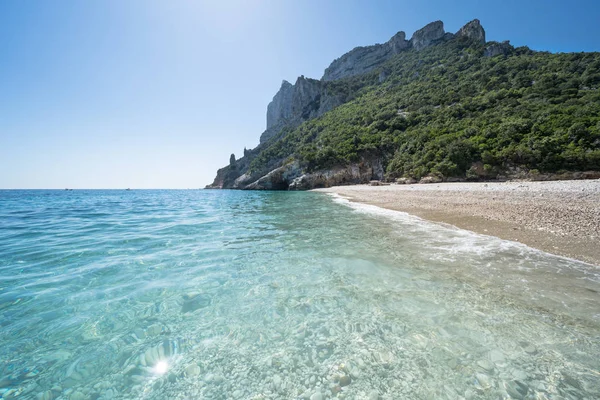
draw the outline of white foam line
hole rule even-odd
[[[451,224],[442,222],[434,222],[402,211],[392,210],[374,205],[353,201],[349,198],[335,193],[325,193],[330,196],[334,202],[347,206],[359,212],[385,217],[391,218],[396,221],[407,223],[419,228],[424,228],[431,231],[432,229],[442,233],[439,228],[459,234],[464,239],[471,238],[479,241],[483,239],[487,242],[485,248],[480,249],[483,251],[490,251],[493,247],[497,250],[505,250],[512,247],[522,252],[524,251],[543,255],[563,260],[572,263],[585,265],[589,267],[593,267],[596,271],[600,270],[600,266],[572,258],[547,252],[527,245],[519,242],[479,233],[461,228]],[[455,247],[455,250],[475,250],[470,246],[474,243],[468,243],[466,247],[464,246]],[[453,239],[450,236],[446,239]]]

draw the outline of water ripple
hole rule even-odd
[[[5,398],[81,399],[246,398],[333,398],[343,396],[347,398],[593,398],[600,390],[597,375],[600,368],[600,279],[597,269],[500,240],[442,227],[398,213],[338,204],[326,196],[312,193],[268,193],[207,191],[0,191],[0,397]]]

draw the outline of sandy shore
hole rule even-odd
[[[353,201],[374,205],[389,209],[407,212],[432,221],[446,223],[476,232],[519,242],[544,251],[580,260],[600,266],[600,180],[581,181],[474,183],[452,183],[376,186],[359,185],[353,186],[343,186],[316,190],[320,192],[336,193]]]

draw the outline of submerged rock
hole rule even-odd
[[[48,390],[48,391],[41,392],[36,395],[36,399],[39,400],[52,400],[55,398],[53,393],[52,392]]]
[[[342,387],[350,385],[351,381],[352,381],[349,375],[344,375],[340,377],[339,381],[339,385]]]
[[[207,307],[211,302],[210,298],[206,296],[199,293],[192,293],[188,294],[183,295],[182,313],[186,313],[193,312],[201,308]]]
[[[370,392],[368,399],[371,400],[378,400],[379,398],[379,393],[375,391],[371,391],[373,392]]]
[[[321,392],[317,392],[312,395],[311,394],[310,400],[323,400],[323,394],[322,396]]]
[[[479,367],[482,371],[487,372],[493,371],[494,367],[492,363],[491,363],[487,360],[481,360],[477,362],[478,367]]]
[[[524,399],[527,394],[529,390],[527,385],[520,381],[514,380],[515,381],[506,382],[505,381],[503,385],[506,391],[512,398],[519,399]]]
[[[196,364],[192,364],[188,366],[187,366],[185,370],[185,375],[188,377],[194,377],[200,374],[201,371],[199,366]]]

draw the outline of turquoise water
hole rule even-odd
[[[595,399],[600,398],[600,277],[599,268],[542,253],[520,245],[434,224],[403,214],[357,205],[319,193],[269,193],[221,191],[0,191],[0,394],[2,398],[49,399],[457,399]]]

